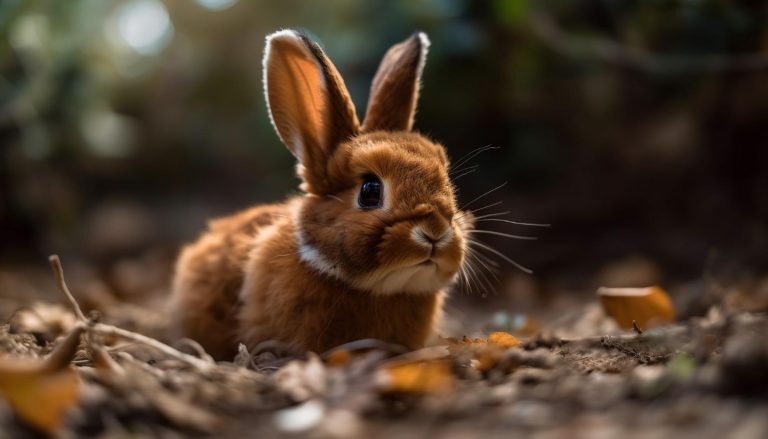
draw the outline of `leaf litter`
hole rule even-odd
[[[474,436],[505,437],[515,434],[537,437],[568,437],[576,434],[655,437],[767,437],[768,421],[764,415],[768,407],[768,341],[768,319],[763,308],[744,313],[729,304],[714,304],[707,315],[634,331],[573,331],[585,322],[573,322],[570,328],[540,324],[519,333],[493,332],[482,337],[438,340],[434,346],[410,352],[377,340],[358,340],[324,353],[296,353],[274,341],[249,352],[243,345],[231,362],[213,362],[196,343],[169,344],[156,334],[157,322],[150,322],[150,309],[128,329],[118,326],[126,320],[113,317],[120,310],[104,310],[103,316],[85,316],[68,290],[59,265],[59,285],[69,301],[69,308],[42,301],[16,311],[0,331],[0,436],[20,437],[41,434],[65,437],[287,436],[309,434],[324,437],[411,437]],[[578,311],[584,316],[601,315],[601,305],[596,300]],[[621,303],[622,322],[634,310]],[[642,305],[642,318],[651,319],[648,306]]]

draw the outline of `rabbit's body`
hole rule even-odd
[[[231,358],[240,342],[252,349],[265,340],[276,340],[300,349],[321,352],[348,341],[372,337],[413,349],[422,346],[439,321],[446,288],[455,280],[463,263],[467,234],[473,223],[472,216],[457,209],[444,148],[411,130],[420,76],[428,42],[422,33],[390,49],[375,77],[365,123],[361,127],[340,76],[316,44],[294,31],[281,31],[269,37],[265,57],[265,85],[272,120],[281,138],[298,159],[304,194],[288,200],[285,204],[261,206],[213,222],[197,242],[186,247],[179,258],[172,299],[172,317],[180,334],[198,341],[217,358]]]
[[[376,295],[350,288],[344,281],[320,275],[300,260],[298,242],[294,239],[295,227],[289,214],[289,204],[261,206],[227,217],[212,221],[210,228],[198,241],[186,247],[179,259],[175,290],[183,290],[186,294],[175,296],[174,309],[183,334],[199,342],[216,358],[231,358],[236,352],[238,342],[254,341],[250,348],[262,340],[279,340],[295,347],[321,352],[346,342],[363,338],[375,338],[415,349],[423,344],[440,315],[443,293],[423,294],[399,293]]]
[[[196,242],[185,247],[178,260],[171,304],[176,333],[200,342],[212,356],[219,358],[232,358],[237,347],[234,341],[238,339],[238,313],[241,301],[240,297],[245,276],[245,267],[253,250],[254,240],[258,238],[264,230],[270,229],[274,223],[286,217],[288,204],[255,207],[231,216],[211,221],[208,230]]]

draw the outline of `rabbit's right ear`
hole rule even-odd
[[[271,120],[281,140],[300,162],[299,173],[304,182],[304,189],[315,194],[329,190],[328,160],[338,144],[359,133],[359,123],[354,106],[342,79],[335,67],[327,58],[319,46],[301,33],[291,30],[284,30],[268,35],[264,59],[264,88]]]
[[[417,32],[408,39],[391,47],[382,60],[372,83],[369,100],[362,131],[368,132],[377,130],[394,131],[408,131],[412,129],[419,92],[421,78],[430,42],[426,35],[421,32]]]

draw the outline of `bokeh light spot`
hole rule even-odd
[[[223,10],[229,8],[235,4],[238,0],[195,0],[198,4],[210,10],[216,10],[214,11]]]
[[[136,0],[126,3],[117,10],[117,29],[120,37],[130,47],[138,53],[144,55],[151,55],[156,54],[163,50],[169,43],[173,34],[173,27],[166,8],[159,0]]]

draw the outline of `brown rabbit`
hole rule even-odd
[[[318,45],[297,31],[283,30],[268,36],[264,58],[265,91],[272,122],[281,140],[296,158],[303,194],[276,205],[258,206],[226,218],[214,220],[198,241],[186,247],[179,258],[173,287],[171,317],[180,334],[198,341],[216,358],[232,358],[240,341],[250,348],[265,340],[275,339],[301,349],[320,352],[355,339],[375,338],[413,348],[421,347],[439,320],[446,288],[455,281],[466,256],[467,237],[473,221],[471,214],[458,211],[444,147],[411,130],[429,41],[424,33],[418,33],[389,49],[375,76],[364,122],[361,127],[343,80]]]

